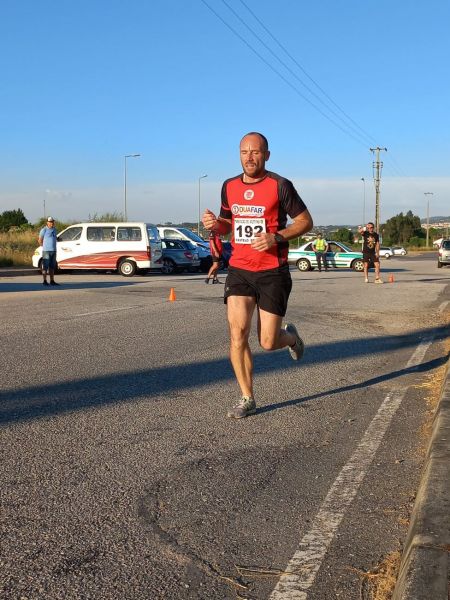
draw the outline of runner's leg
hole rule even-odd
[[[231,296],[227,298],[227,312],[230,334],[230,358],[236,377],[239,386],[243,396],[248,396],[253,398],[253,360],[248,340],[250,332],[252,316],[256,305],[256,298],[248,296]]]
[[[281,328],[283,317],[268,312],[260,309],[258,311],[258,334],[259,342],[262,348],[269,351],[275,350],[294,345],[296,341],[296,337]]]

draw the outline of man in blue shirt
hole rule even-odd
[[[39,243],[42,247],[42,263],[43,285],[48,286],[49,284],[47,280],[47,273],[50,277],[50,285],[59,285],[54,280],[54,276],[56,264],[57,233],[54,224],[54,218],[49,216],[47,222],[46,226],[42,228],[39,234]]]

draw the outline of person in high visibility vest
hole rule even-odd
[[[321,263],[323,263],[324,270],[327,271],[328,269],[326,259],[326,254],[328,246],[328,242],[324,239],[321,233],[318,233],[316,240],[315,239],[312,246],[315,253],[319,272],[323,269],[321,267]]]

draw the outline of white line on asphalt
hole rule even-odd
[[[347,509],[351,504],[389,426],[406,393],[406,389],[399,393],[395,392],[387,395],[352,456],[344,467],[331,487],[312,524],[311,528],[300,542],[299,547],[285,569],[286,574],[281,577],[270,597],[270,600],[307,600],[308,590],[313,584],[322,562]],[[409,368],[419,365],[432,342],[432,338],[428,338],[421,341],[405,367]]]
[[[440,304],[439,309],[440,312],[443,313],[449,303],[449,301],[445,301]]]
[[[95,315],[118,311],[127,310],[138,308],[141,306],[139,305],[135,305],[133,306],[124,307],[109,309],[105,309],[100,311],[96,311],[72,315],[71,314],[69,318]]]

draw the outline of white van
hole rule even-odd
[[[162,263],[162,253],[161,240],[157,226],[141,222],[116,222],[106,223],[90,222],[71,225],[57,235],[57,253],[56,258],[58,270],[73,269],[117,270],[121,275],[128,277],[133,276],[138,270],[161,269]],[[42,247],[38,247],[32,258],[33,266],[41,269],[42,257]]]
[[[212,263],[209,241],[204,240],[199,236],[188,228],[167,226],[158,226],[158,229],[161,239],[169,239],[186,240],[192,242],[197,246],[200,263],[200,270],[207,273]]]

